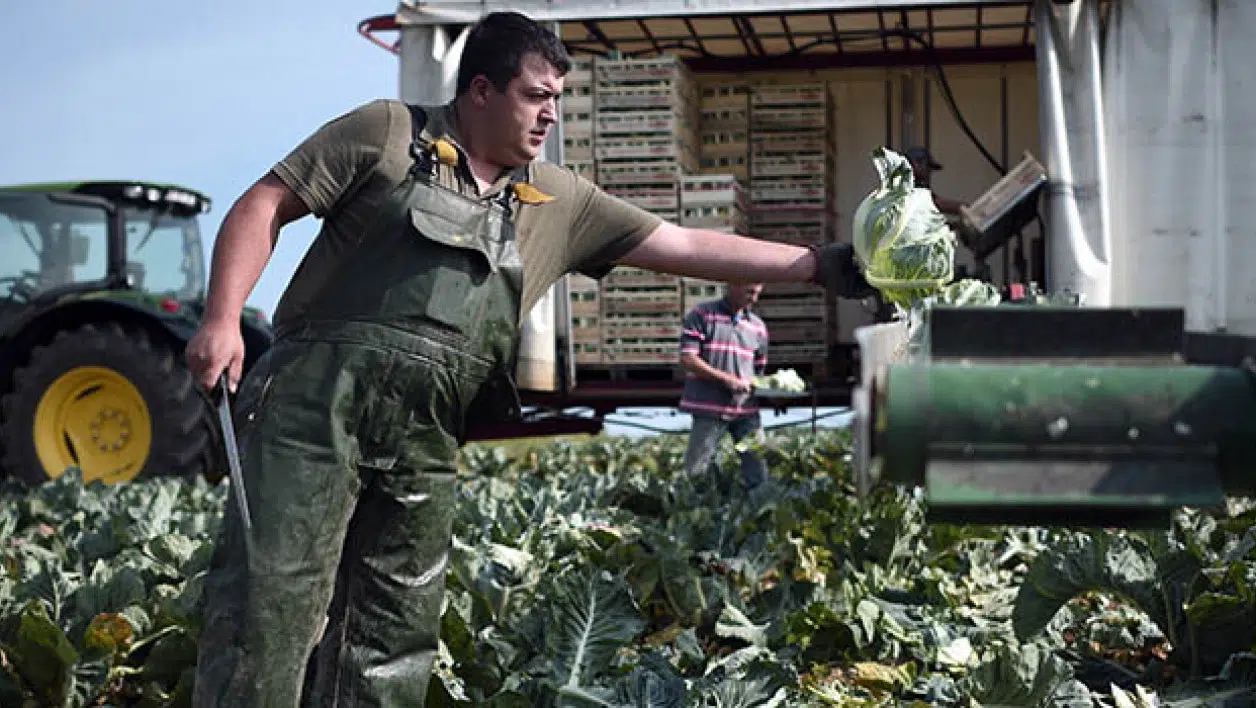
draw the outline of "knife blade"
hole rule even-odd
[[[225,371],[220,377],[218,412],[228,460],[230,480],[245,528],[251,530],[251,518],[245,490],[236,436],[230,406],[227,376]]]

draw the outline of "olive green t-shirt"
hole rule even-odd
[[[370,247],[363,237],[380,204],[405,177],[412,162],[409,150],[413,133],[410,110],[401,100],[374,100],[326,123],[273,167],[273,171],[324,223],[284,292],[273,319],[278,326],[298,321],[324,288],[337,286],[328,280],[340,259],[353,258],[356,249]],[[577,272],[600,279],[617,261],[640,243],[663,221],[657,216],[603,192],[597,185],[558,165],[535,160],[529,167],[528,181],[554,200],[541,204],[521,204],[512,212],[524,270],[521,317],[525,317],[548,288],[566,273]],[[461,149],[452,105],[423,107],[427,115],[425,131],[432,137],[444,137]],[[467,194],[490,199],[506,182],[505,176],[482,195],[464,164],[442,176],[442,182]]]

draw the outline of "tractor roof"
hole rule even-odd
[[[67,192],[95,196],[111,200],[122,201],[142,202],[146,200],[146,196],[155,191],[160,193],[175,192],[195,198],[207,211],[212,201],[208,196],[198,191],[180,185],[140,180],[87,180],[83,181],[49,182],[12,185],[0,185],[0,192],[17,192],[38,193]],[[155,201],[161,197],[149,197],[146,201]]]

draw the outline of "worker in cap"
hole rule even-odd
[[[922,146],[914,146],[904,152],[904,156],[908,159],[913,169],[915,184],[921,187],[929,188],[933,194],[934,202],[938,209],[944,213],[958,216],[963,203],[940,195],[932,190],[931,181],[932,172],[943,170],[943,165],[938,162],[927,148]]]
[[[276,341],[238,385],[235,412],[251,527],[245,527],[232,494],[207,573],[193,703],[199,707],[424,706],[437,649],[456,503],[455,462],[469,420],[519,419],[519,402],[513,379],[523,320],[551,286],[568,272],[601,278],[617,265],[715,281],[812,282],[845,299],[871,295],[848,243],[806,247],[677,225],[612,196],[568,169],[537,158],[561,115],[558,105],[571,61],[559,37],[522,14],[499,11],[474,23],[465,41],[452,102],[418,107],[395,100],[373,100],[322,125],[242,194],[227,213],[216,241],[205,316],[185,355],[198,383],[211,389],[222,372],[236,389],[244,353],[239,316],[285,225],[312,214],[323,224],[289,283],[274,316]]]

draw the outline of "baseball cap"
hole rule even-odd
[[[905,151],[904,156],[911,161],[927,164],[933,170],[940,170],[944,167],[939,163],[935,159],[927,148],[922,146],[916,146]]]

